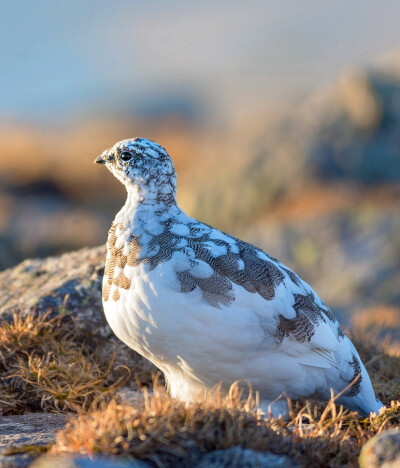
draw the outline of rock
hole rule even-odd
[[[58,457],[55,459],[51,457],[44,456],[35,461],[30,468],[53,468],[57,465],[57,468],[151,468],[148,464],[139,460],[133,459],[116,459],[108,457],[90,457],[85,456],[67,457]]]
[[[394,429],[382,433],[374,437],[367,442],[362,449],[359,459],[360,467],[363,468],[396,468],[400,466],[400,430]]]
[[[51,316],[60,315],[73,318],[78,347],[80,339],[92,342],[94,347],[101,343],[103,351],[108,357],[117,352],[117,366],[125,366],[130,368],[134,386],[134,376],[138,373],[142,382],[151,381],[152,373],[155,369],[150,363],[122,344],[120,345],[105,320],[101,298],[101,286],[104,268],[105,247],[87,248],[60,256],[41,259],[30,259],[13,268],[0,272],[0,317],[8,321],[14,313],[25,315],[32,311],[38,314],[50,311]],[[55,432],[63,427],[67,418],[66,414],[40,413],[28,413],[20,416],[8,416],[0,419],[0,453],[5,451],[10,454],[0,456],[0,468],[25,467],[46,450],[46,445],[53,442]],[[19,392],[24,401],[35,399],[30,408],[41,406],[40,392],[33,392],[31,387],[30,393]],[[123,397],[132,400],[139,398],[132,388],[125,388],[127,394]],[[0,383],[8,384],[11,380],[2,379],[6,372],[0,365]],[[3,398],[0,394],[0,413],[2,400],[9,394],[5,393]],[[15,401],[16,396],[11,391],[11,396]]]
[[[68,419],[67,415],[59,413],[28,413],[23,415],[3,417],[0,420],[0,468],[22,468],[26,467],[39,455],[46,450],[47,445],[54,442],[56,432],[64,427]]]
[[[239,447],[235,447],[225,450],[219,450],[211,452],[203,456],[198,464],[195,465],[195,468],[266,468],[294,468],[297,466],[289,457],[282,455],[277,455],[269,452],[265,453]]]
[[[371,131],[375,130],[381,122],[382,118],[382,105],[376,92],[375,92],[371,78],[365,70],[351,70],[343,73],[339,80],[339,103],[343,106],[351,121],[356,127],[364,130]]]
[[[76,325],[84,332],[99,334],[105,337],[113,336],[107,324],[104,316],[101,300],[101,283],[104,270],[105,246],[92,248],[86,248],[57,257],[51,257],[44,259],[28,259],[13,268],[0,272],[0,316],[9,317],[14,312],[21,312],[25,314],[32,310],[38,313],[50,310],[57,314],[73,315]]]
[[[315,163],[316,174],[320,180],[340,180],[352,183],[357,182],[368,188],[377,184],[398,182],[400,173],[399,148],[397,142],[399,133],[400,107],[396,104],[400,98],[400,88],[398,78],[386,76],[373,71],[355,73],[344,75],[339,86],[340,104],[328,119],[324,114],[314,129],[308,143],[310,150],[311,163]],[[331,101],[331,108],[335,109],[335,100]]]

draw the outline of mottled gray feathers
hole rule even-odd
[[[131,252],[125,260],[121,259],[122,249],[110,250],[118,256],[117,264],[123,264],[127,261],[128,265],[137,266],[142,263],[147,265],[151,271],[161,263],[171,260],[175,252],[184,252],[188,259],[186,268],[175,273],[180,285],[180,293],[191,294],[197,287],[201,291],[203,300],[213,307],[229,306],[235,299],[233,284],[241,286],[249,293],[258,294],[267,301],[274,299],[277,287],[285,280],[293,282],[297,286],[301,286],[302,282],[296,274],[254,246],[226,234],[222,235],[226,238],[212,238],[212,228],[205,224],[193,222],[186,225],[185,234],[176,234],[176,223],[170,218],[163,223],[163,231],[159,234],[152,235],[146,246],[141,244],[141,236],[130,236]],[[330,310],[324,304],[318,305],[313,293],[293,294],[293,308],[296,314],[292,320],[280,315],[278,320],[275,337],[279,344],[286,337],[291,336],[301,342],[310,341],[315,332],[315,327],[320,323],[329,321],[337,325],[337,339],[343,339],[345,335]],[[211,273],[206,271],[203,275],[195,274],[196,269],[202,262],[211,267]],[[115,243],[115,226],[112,232],[112,243]]]
[[[352,380],[356,379],[357,375],[359,377],[358,378],[353,384],[350,389],[346,392],[345,396],[350,397],[356,396],[360,392],[362,379],[361,368],[361,364],[359,360],[355,354],[352,355],[352,360],[349,364],[354,370],[354,374]]]
[[[189,224],[189,233],[186,237],[170,233],[173,223],[169,220],[164,223],[164,231],[158,235],[154,235],[149,242],[147,248],[138,253],[138,262],[149,264],[149,269],[153,270],[159,263],[171,260],[174,253],[179,250],[191,250],[195,257],[189,264],[187,270],[177,273],[177,277],[181,284],[181,292],[186,293],[193,291],[197,285],[203,292],[204,300],[213,306],[217,307],[221,304],[227,306],[235,299],[232,289],[232,283],[242,286],[248,292],[257,293],[267,300],[275,298],[275,288],[284,280],[284,273],[272,261],[261,259],[258,255],[259,250],[250,244],[227,235],[231,242],[220,239],[214,239],[210,237],[211,229],[208,225]],[[199,260],[206,263],[213,269],[213,274],[207,278],[198,278],[191,275],[191,270]],[[214,257],[212,250],[213,245],[224,248],[225,253]],[[233,245],[238,252],[232,252]],[[181,247],[184,240],[185,247]]]
[[[327,307],[323,308],[317,305],[313,294],[310,293],[306,295],[294,294],[294,299],[295,301],[293,307],[296,312],[296,315],[294,319],[287,319],[281,315],[277,329],[276,337],[280,343],[285,336],[293,335],[300,342],[310,341],[315,332],[315,326],[322,321],[326,323],[327,319],[336,324],[336,320],[331,312]]]

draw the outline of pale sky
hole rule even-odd
[[[381,2],[374,0],[264,0],[246,1],[224,0],[216,1],[164,0],[145,1],[131,0],[83,0],[76,2],[61,0],[0,0],[2,14],[0,20],[0,117],[46,118],[71,114],[94,107],[105,112],[118,110],[141,111],[149,106],[150,110],[179,99],[199,107],[204,113],[221,117],[253,105],[266,106],[290,100],[334,79],[346,66],[368,64],[379,55],[400,46],[400,2],[396,0]]]

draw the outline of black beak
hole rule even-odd
[[[106,160],[103,155],[104,153],[103,154],[98,156],[94,161],[94,163],[102,164],[106,164],[107,161]]]

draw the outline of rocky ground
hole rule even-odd
[[[30,413],[5,417],[0,417],[0,466],[5,467],[23,467],[28,466],[43,452],[49,443],[54,443],[56,432],[64,427],[69,417],[65,414],[59,413],[44,413]]]
[[[116,341],[104,319],[101,305],[100,288],[103,271],[104,247],[76,251],[59,257],[28,260],[13,268],[0,273],[0,339],[0,408],[3,415],[0,420],[0,466],[23,468],[34,462],[36,467],[87,467],[92,466],[108,468],[158,466],[233,467],[356,466],[360,447],[365,444],[360,461],[362,467],[382,466],[385,459],[400,463],[397,433],[400,417],[398,401],[380,419],[360,420],[330,407],[315,406],[313,420],[304,416],[309,410],[297,410],[290,423],[256,420],[241,403],[213,403],[201,408],[188,408],[180,406],[163,393],[150,395],[147,403],[138,389],[137,379],[145,385],[152,385],[152,373],[157,371],[149,363]],[[357,344],[371,374],[379,396],[387,403],[400,398],[400,360],[387,349]],[[138,438],[125,429],[131,424],[137,424]],[[110,358],[116,350],[118,356]]]

